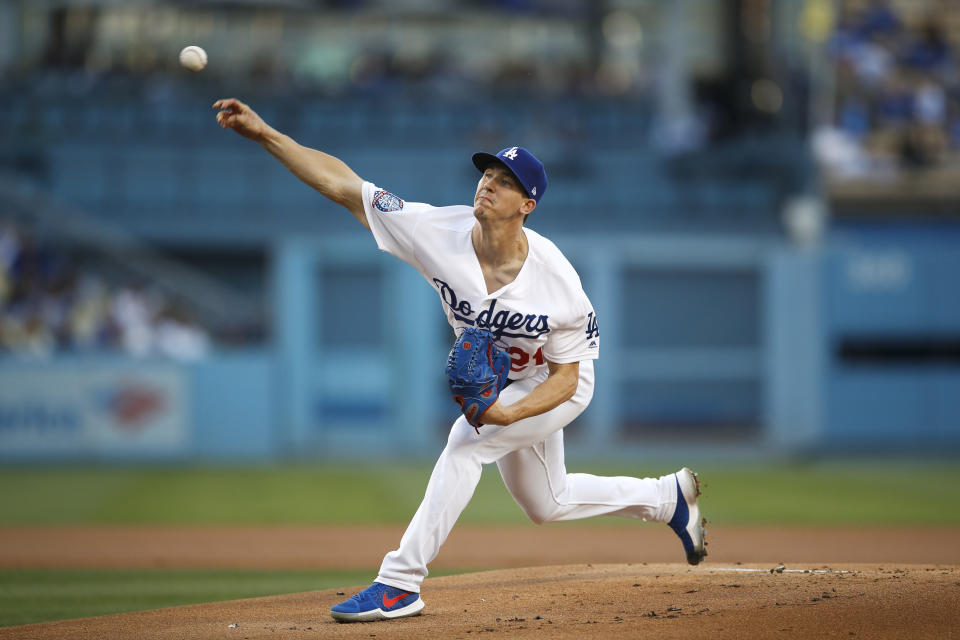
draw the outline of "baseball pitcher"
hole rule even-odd
[[[396,549],[386,554],[374,584],[331,609],[331,616],[344,623],[420,615],[425,605],[419,594],[427,569],[475,491],[484,464],[496,463],[507,489],[535,524],[610,514],[668,523],[681,540],[688,563],[697,565],[706,554],[703,525],[698,506],[699,481],[689,468],[659,478],[603,477],[565,471],[562,429],[584,411],[592,398],[600,338],[597,317],[573,267],[552,242],[524,226],[525,218],[535,211],[549,184],[542,163],[523,147],[509,147],[496,154],[477,153],[471,158],[480,175],[472,205],[438,207],[408,201],[359,177],[340,159],[301,145],[267,125],[249,106],[233,98],[215,101],[218,124],[260,144],[304,182],[347,210],[372,233],[378,247],[415,267],[436,292],[456,337],[445,368],[453,399],[462,409],[431,475],[423,500]]]

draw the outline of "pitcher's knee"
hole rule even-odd
[[[553,521],[559,516],[559,510],[556,505],[545,505],[541,504],[533,505],[526,505],[520,504],[521,507],[527,516],[533,523],[538,525]]]

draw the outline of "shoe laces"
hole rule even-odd
[[[358,601],[369,596],[380,596],[390,586],[380,583],[373,583],[371,586],[353,595],[350,599]]]

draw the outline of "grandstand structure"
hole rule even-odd
[[[958,446],[957,310],[947,276],[957,265],[956,196],[948,108],[942,123],[946,151],[929,165],[901,170],[872,140],[871,120],[842,120],[846,96],[834,43],[846,12],[891,11],[909,33],[941,6],[936,2],[694,1],[613,0],[609,2],[499,3],[490,12],[469,2],[244,2],[210,6],[187,3],[6,3],[0,6],[22,29],[1,54],[0,115],[9,133],[0,152],[0,221],[32,234],[50,251],[103,278],[108,292],[126,292],[132,282],[155,289],[208,333],[210,348],[187,359],[152,350],[131,356],[123,339],[104,340],[100,351],[61,339],[40,358],[6,347],[0,351],[0,378],[12,391],[0,396],[0,440],[13,458],[69,454],[38,436],[61,423],[113,434],[116,413],[83,407],[85,391],[37,407],[22,400],[51,378],[85,390],[81,369],[93,367],[119,398],[131,371],[166,402],[141,444],[74,431],[75,456],[262,457],[367,453],[423,452],[454,413],[435,373],[451,341],[433,296],[410,269],[378,255],[365,229],[298,181],[257,146],[217,128],[209,104],[230,94],[250,102],[271,124],[303,143],[341,157],[362,176],[412,202],[465,203],[475,186],[470,153],[522,143],[546,161],[550,191],[528,225],[556,241],[577,266],[599,315],[604,342],[597,398],[569,435],[574,452],[622,450],[625,455],[692,443],[705,452],[754,448],[790,453],[869,445],[879,448]],[[212,63],[199,75],[175,67],[175,52],[186,40],[207,45]],[[436,381],[409,393],[402,417],[383,400],[410,378]],[[863,171],[836,170],[839,150],[882,154]],[[5,300],[3,313],[12,318],[28,307]],[[71,420],[56,417],[71,406]]]

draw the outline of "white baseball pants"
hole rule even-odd
[[[538,524],[553,521],[571,520],[602,515],[614,515],[666,522],[672,517],[677,499],[675,474],[659,478],[607,477],[565,472],[562,429],[584,411],[593,395],[593,361],[580,362],[579,386],[574,397],[550,411],[506,426],[484,425],[478,434],[461,415],[452,426],[447,444],[433,470],[422,502],[402,538],[398,549],[388,553],[382,562],[377,581],[406,591],[419,592],[421,583],[428,574],[427,565],[434,559],[458,518],[469,502],[481,477],[482,464],[496,462],[508,490],[531,520]],[[511,404],[527,394],[545,379],[545,375],[513,382],[500,394],[504,404]]]

